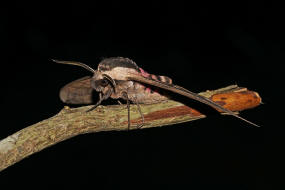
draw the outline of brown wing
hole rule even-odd
[[[213,101],[198,94],[192,92],[182,87],[176,85],[164,83],[159,81],[147,78],[144,77],[136,74],[133,74],[129,73],[127,77],[128,81],[129,80],[135,81],[151,85],[177,93],[187,97],[198,101],[208,105],[216,109],[220,110],[229,114],[242,120],[255,126],[259,127],[259,126],[237,115],[233,112],[232,111],[225,108]]]
[[[61,100],[66,103],[73,104],[90,104],[93,102],[92,99],[92,93],[93,89],[91,87],[91,77],[87,76],[71,82],[66,85],[62,88],[61,87],[60,93],[59,95]]]

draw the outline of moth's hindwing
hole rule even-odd
[[[60,98],[63,102],[71,104],[91,104],[93,101],[92,97],[92,93],[93,89],[91,87],[91,77],[87,76],[71,82],[64,86],[60,91]]]

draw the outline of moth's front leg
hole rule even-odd
[[[99,95],[99,99],[95,105],[91,108],[86,111],[87,112],[89,112],[93,110],[99,106],[102,102],[104,100],[101,93]]]
[[[104,95],[101,91],[99,94],[99,100],[98,101],[93,107],[86,111],[87,112],[89,112],[93,110],[101,104],[103,100],[105,100],[109,98],[113,92],[112,88],[111,90],[107,91]]]

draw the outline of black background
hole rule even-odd
[[[90,185],[94,188],[102,187],[151,187],[155,185],[167,185],[171,187],[187,187],[197,189],[267,189],[272,187],[265,177],[267,162],[265,158],[265,142],[272,141],[279,142],[278,138],[284,135],[276,128],[281,122],[281,113],[271,107],[281,98],[282,65],[284,61],[284,41],[282,25],[282,9],[279,3],[250,2],[244,3],[218,3],[214,1],[210,3],[175,3],[171,1],[155,2],[135,2],[108,1],[91,3],[73,2],[63,4],[26,3],[9,5],[1,7],[0,44],[2,54],[1,67],[1,107],[3,111],[1,119],[0,140],[23,128],[59,113],[63,106],[58,97],[59,89],[68,82],[89,74],[83,68],[54,64],[49,59],[82,61],[95,69],[102,58],[117,56],[129,57],[148,72],[171,77],[175,83],[195,92],[218,88],[233,84],[237,84],[259,92],[265,104],[253,109],[242,112],[242,116],[262,126],[258,129],[230,116],[211,115],[206,119],[166,127],[125,132],[105,132],[78,136],[46,149],[4,170],[0,175],[1,183],[18,184],[9,182],[13,179],[23,186],[36,187],[38,183],[50,187],[62,185],[64,187]],[[103,104],[113,103],[106,100]],[[266,131],[269,127],[274,131]]]

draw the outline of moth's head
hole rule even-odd
[[[100,92],[104,94],[108,92],[110,90],[114,89],[115,85],[116,85],[114,80],[109,76],[107,74],[103,74],[101,71],[95,70],[87,65],[83,63],[70,61],[66,61],[52,60],[55,61],[57,63],[73,65],[79,66],[84,68],[88,70],[93,73],[93,77],[91,79],[91,87],[98,92]]]
[[[91,80],[91,86],[94,90],[98,92],[102,92],[104,94],[106,93],[114,87],[113,80],[112,78],[105,74],[103,74],[99,71],[95,70],[94,74]]]

